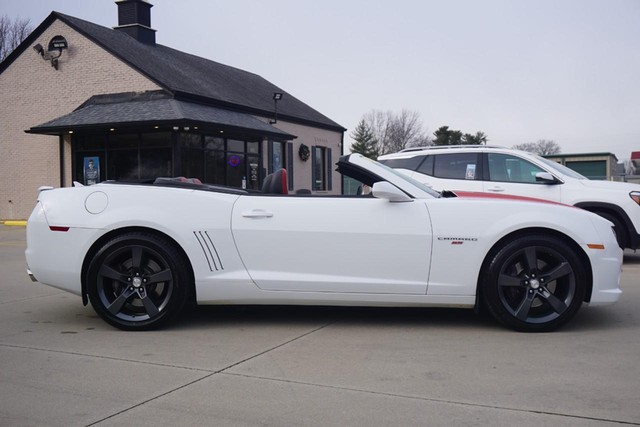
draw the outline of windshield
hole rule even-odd
[[[378,166],[382,168],[405,181],[409,182],[409,183],[425,192],[436,198],[442,197],[440,193],[436,191],[422,183],[400,172],[381,163],[371,159],[366,159],[376,163]]]
[[[576,179],[587,180],[588,178],[569,168],[563,165],[551,160],[539,156],[535,156],[541,161],[551,168],[558,172],[562,174]]]

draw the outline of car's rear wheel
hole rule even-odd
[[[180,312],[185,305],[188,296],[189,276],[183,256],[176,250],[175,245],[164,238],[149,233],[133,232],[118,236],[107,242],[94,256],[89,267],[87,277],[87,288],[89,299],[96,312],[108,323],[123,330],[148,330],[160,327]]]
[[[482,291],[485,303],[494,317],[506,325],[518,331],[535,332],[551,331],[561,326],[573,317],[582,304],[586,289],[586,278],[585,267],[573,248],[558,238],[551,236],[537,236],[529,235],[517,238],[509,242],[495,252],[489,264]]]

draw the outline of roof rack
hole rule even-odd
[[[492,145],[470,144],[466,145],[447,145],[437,146],[417,147],[407,148],[398,152],[401,153],[405,153],[412,152],[433,150],[444,149],[455,149],[460,148],[458,149],[477,148],[479,149],[484,148],[498,148],[502,149],[507,147],[502,146]]]

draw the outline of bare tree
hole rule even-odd
[[[547,155],[559,154],[561,152],[561,148],[555,141],[551,140],[540,139],[536,142],[526,143],[514,145],[512,148],[517,149],[524,151],[535,153],[542,156]]]
[[[23,19],[17,18],[13,20],[6,15],[2,15],[0,18],[0,62],[4,60],[31,32],[33,30],[29,19]]]
[[[363,120],[372,132],[377,143],[377,150],[380,155],[390,152],[384,148],[388,145],[388,141],[390,132],[390,115],[392,115],[391,111],[385,112],[377,110],[372,110],[363,116]]]
[[[407,147],[426,146],[431,144],[428,134],[424,132],[420,114],[416,111],[412,111],[404,109],[399,114],[389,111],[385,112],[373,110],[366,114],[363,119],[374,135],[378,143],[378,152],[380,155],[399,151]]]

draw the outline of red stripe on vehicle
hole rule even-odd
[[[465,198],[474,198],[495,199],[510,200],[525,201],[543,203],[566,206],[571,206],[565,204],[553,201],[541,199],[530,197],[506,194],[500,194],[488,193],[476,192],[464,191],[452,190],[458,197]]]

